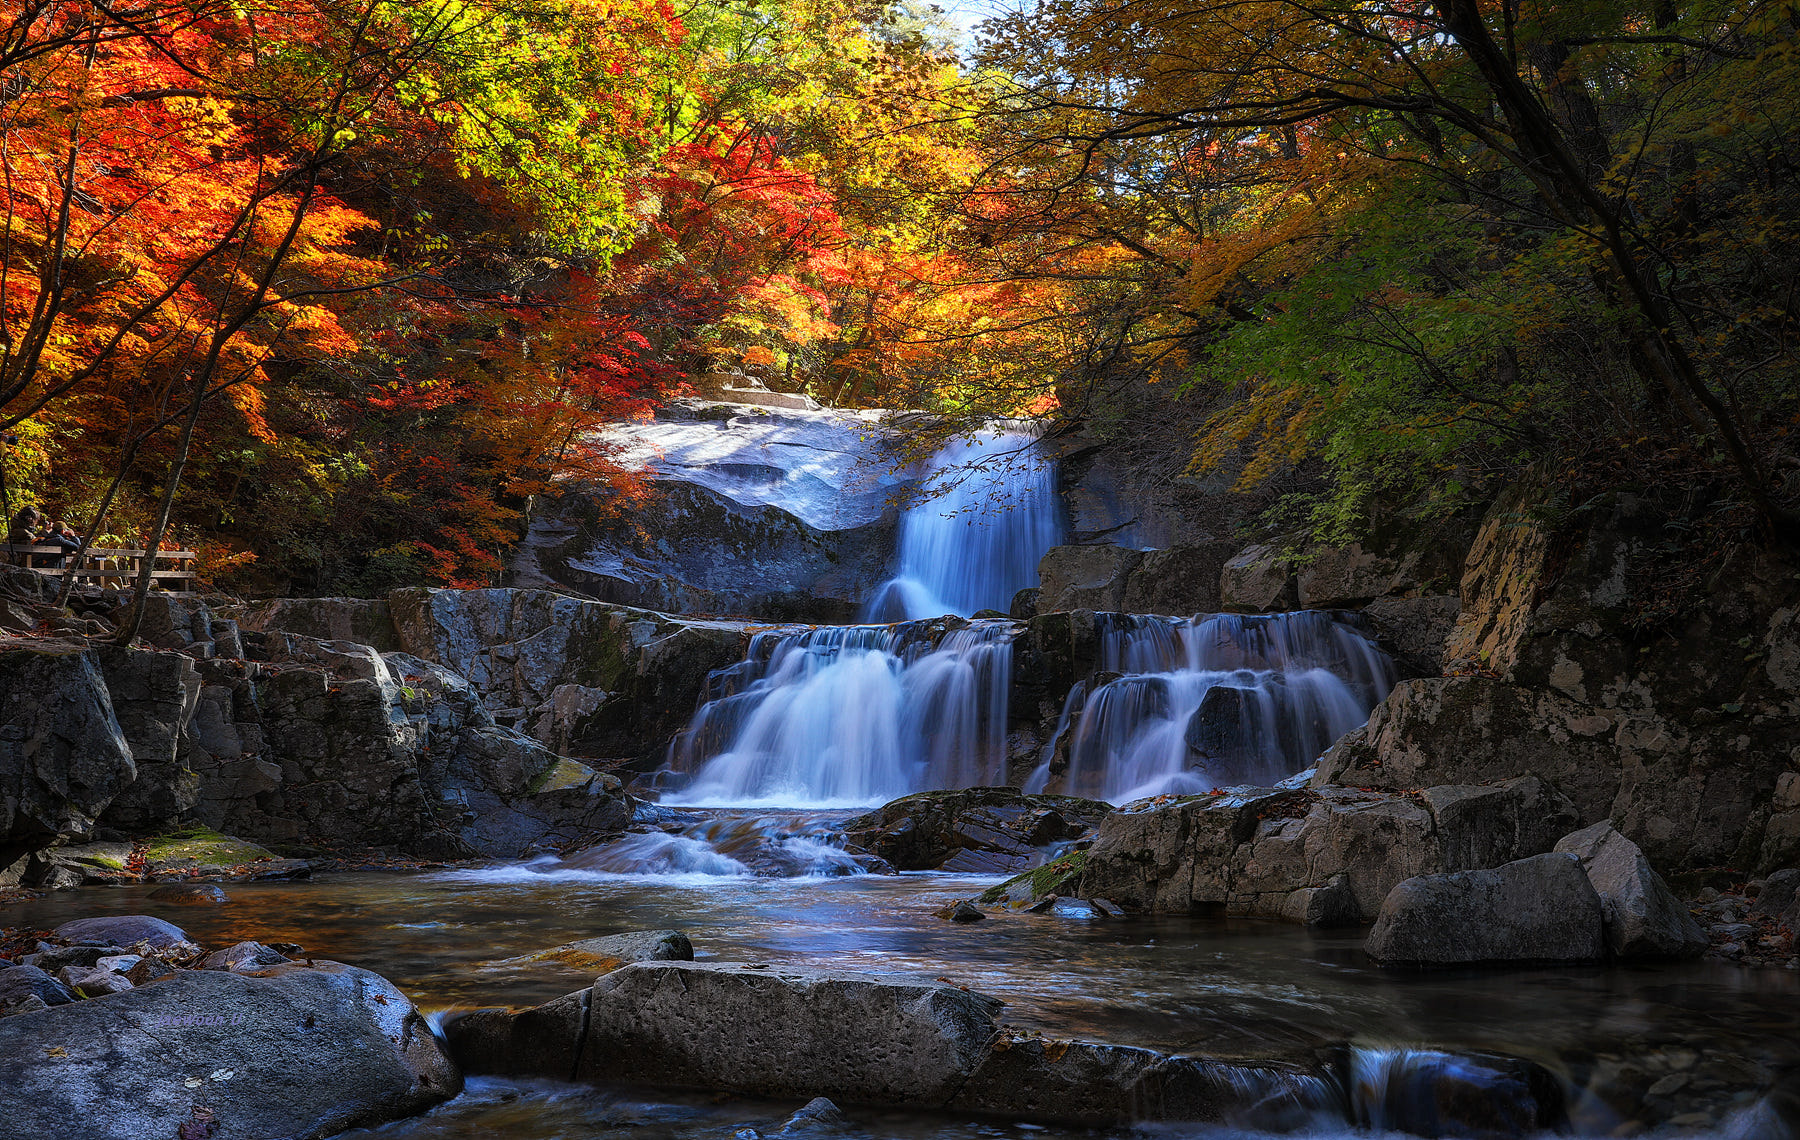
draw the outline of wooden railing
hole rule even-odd
[[[123,588],[134,582],[146,558],[174,563],[177,569],[154,569],[151,575],[154,585],[174,593],[191,593],[197,580],[194,552],[177,550],[148,551],[143,549],[94,547],[87,551],[81,566],[73,572],[77,582],[97,582],[103,585]],[[33,569],[47,576],[58,577],[66,572],[54,563],[63,556],[74,557],[60,546],[0,544],[0,557],[13,564]]]

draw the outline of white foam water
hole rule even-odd
[[[1055,464],[1042,456],[1035,434],[1014,430],[990,430],[951,443],[933,457],[920,493],[923,497],[906,511],[901,521],[896,576],[880,587],[864,608],[865,621],[890,622],[952,614],[967,617],[985,608],[1006,612],[1015,593],[1038,582],[1037,566],[1044,553],[1061,541],[1063,530],[1057,497]]]
[[[1121,803],[1159,794],[1188,794],[1242,784],[1270,785],[1303,768],[1345,732],[1363,723],[1394,682],[1392,662],[1368,637],[1339,616],[1320,611],[1250,616],[1222,614],[1187,619],[1100,613],[1102,672],[1117,675],[1071,693],[1057,731],[1027,789],[1054,790]],[[1058,747],[1066,748],[1066,767],[1057,771]]]
[[[818,808],[877,804],[920,790],[974,786],[1003,780],[1006,703],[1011,671],[1010,624],[998,622],[959,623],[917,622],[886,626],[821,627],[796,633],[764,633],[754,636],[746,660],[711,677],[708,699],[670,749],[670,769],[693,776],[687,786],[664,797],[663,803]]]

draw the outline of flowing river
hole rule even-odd
[[[783,878],[685,873],[649,875],[516,866],[426,873],[334,875],[303,883],[233,886],[230,904],[169,915],[212,946],[249,938],[300,943],[311,954],[360,965],[390,977],[427,1010],[482,1004],[531,1005],[582,987],[590,978],[558,964],[517,960],[576,938],[644,929],[684,928],[701,959],[780,963],[948,978],[1006,1001],[1005,1021],[1043,1033],[1226,1057],[1279,1058],[1348,1048],[1363,1067],[1349,1104],[1285,1122],[1282,1135],[1378,1135],[1384,1065],[1485,1051],[1524,1057],[1543,1064],[1569,1089],[1573,1135],[1594,1137],[1631,1134],[1630,1090],[1669,1081],[1718,1090],[1738,1121],[1723,1131],[1676,1128],[1669,1134],[1775,1138],[1752,1090],[1800,1072],[1800,975],[1713,963],[1395,974],[1367,963],[1358,930],[1319,933],[1276,922],[1185,916],[1106,921],[1073,904],[1044,915],[1000,915],[969,925],[945,923],[932,912],[997,882],[996,878],[937,874]],[[797,1105],[476,1078],[465,1095],[423,1117],[379,1130],[382,1137],[589,1140],[737,1137],[771,1134]],[[851,1108],[847,1137],[1074,1136],[1029,1126]],[[76,916],[143,912],[147,886],[60,893],[13,909],[9,919],[46,927]],[[1149,1134],[1171,1137],[1251,1137],[1271,1134],[1266,1128],[1156,1125]],[[1361,1105],[1362,1129],[1344,1119]]]

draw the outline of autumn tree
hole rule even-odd
[[[1791,427],[1793,304],[1756,284],[1793,263],[1791,180],[1784,175],[1791,117],[1758,109],[1794,106],[1793,25],[1779,4],[1529,5],[1337,3],[1050,4],[995,26],[986,59],[1019,79],[995,107],[997,163],[1023,173],[1017,194],[1070,244],[1112,244],[1150,286],[1126,339],[1140,346],[1178,337],[1191,347],[1195,384],[1233,372],[1243,378],[1210,432],[1202,458],[1261,439],[1261,471],[1305,453],[1325,455],[1352,484],[1411,456],[1416,483],[1447,483],[1473,447],[1501,467],[1584,446],[1598,414],[1617,440],[1669,439],[1678,426],[1728,470],[1769,531],[1793,535],[1792,512],[1771,476],[1769,455]]]

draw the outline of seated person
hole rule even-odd
[[[52,523],[50,528],[40,540],[43,545],[60,547],[63,553],[53,558],[49,564],[59,569],[66,564],[67,558],[81,549],[82,540],[74,531],[60,520]]]
[[[14,518],[6,539],[8,545],[29,546],[38,544],[37,533],[43,522],[43,516],[33,507],[27,506],[20,510]],[[12,554],[11,559],[15,564],[24,565],[36,560],[25,554]]]

